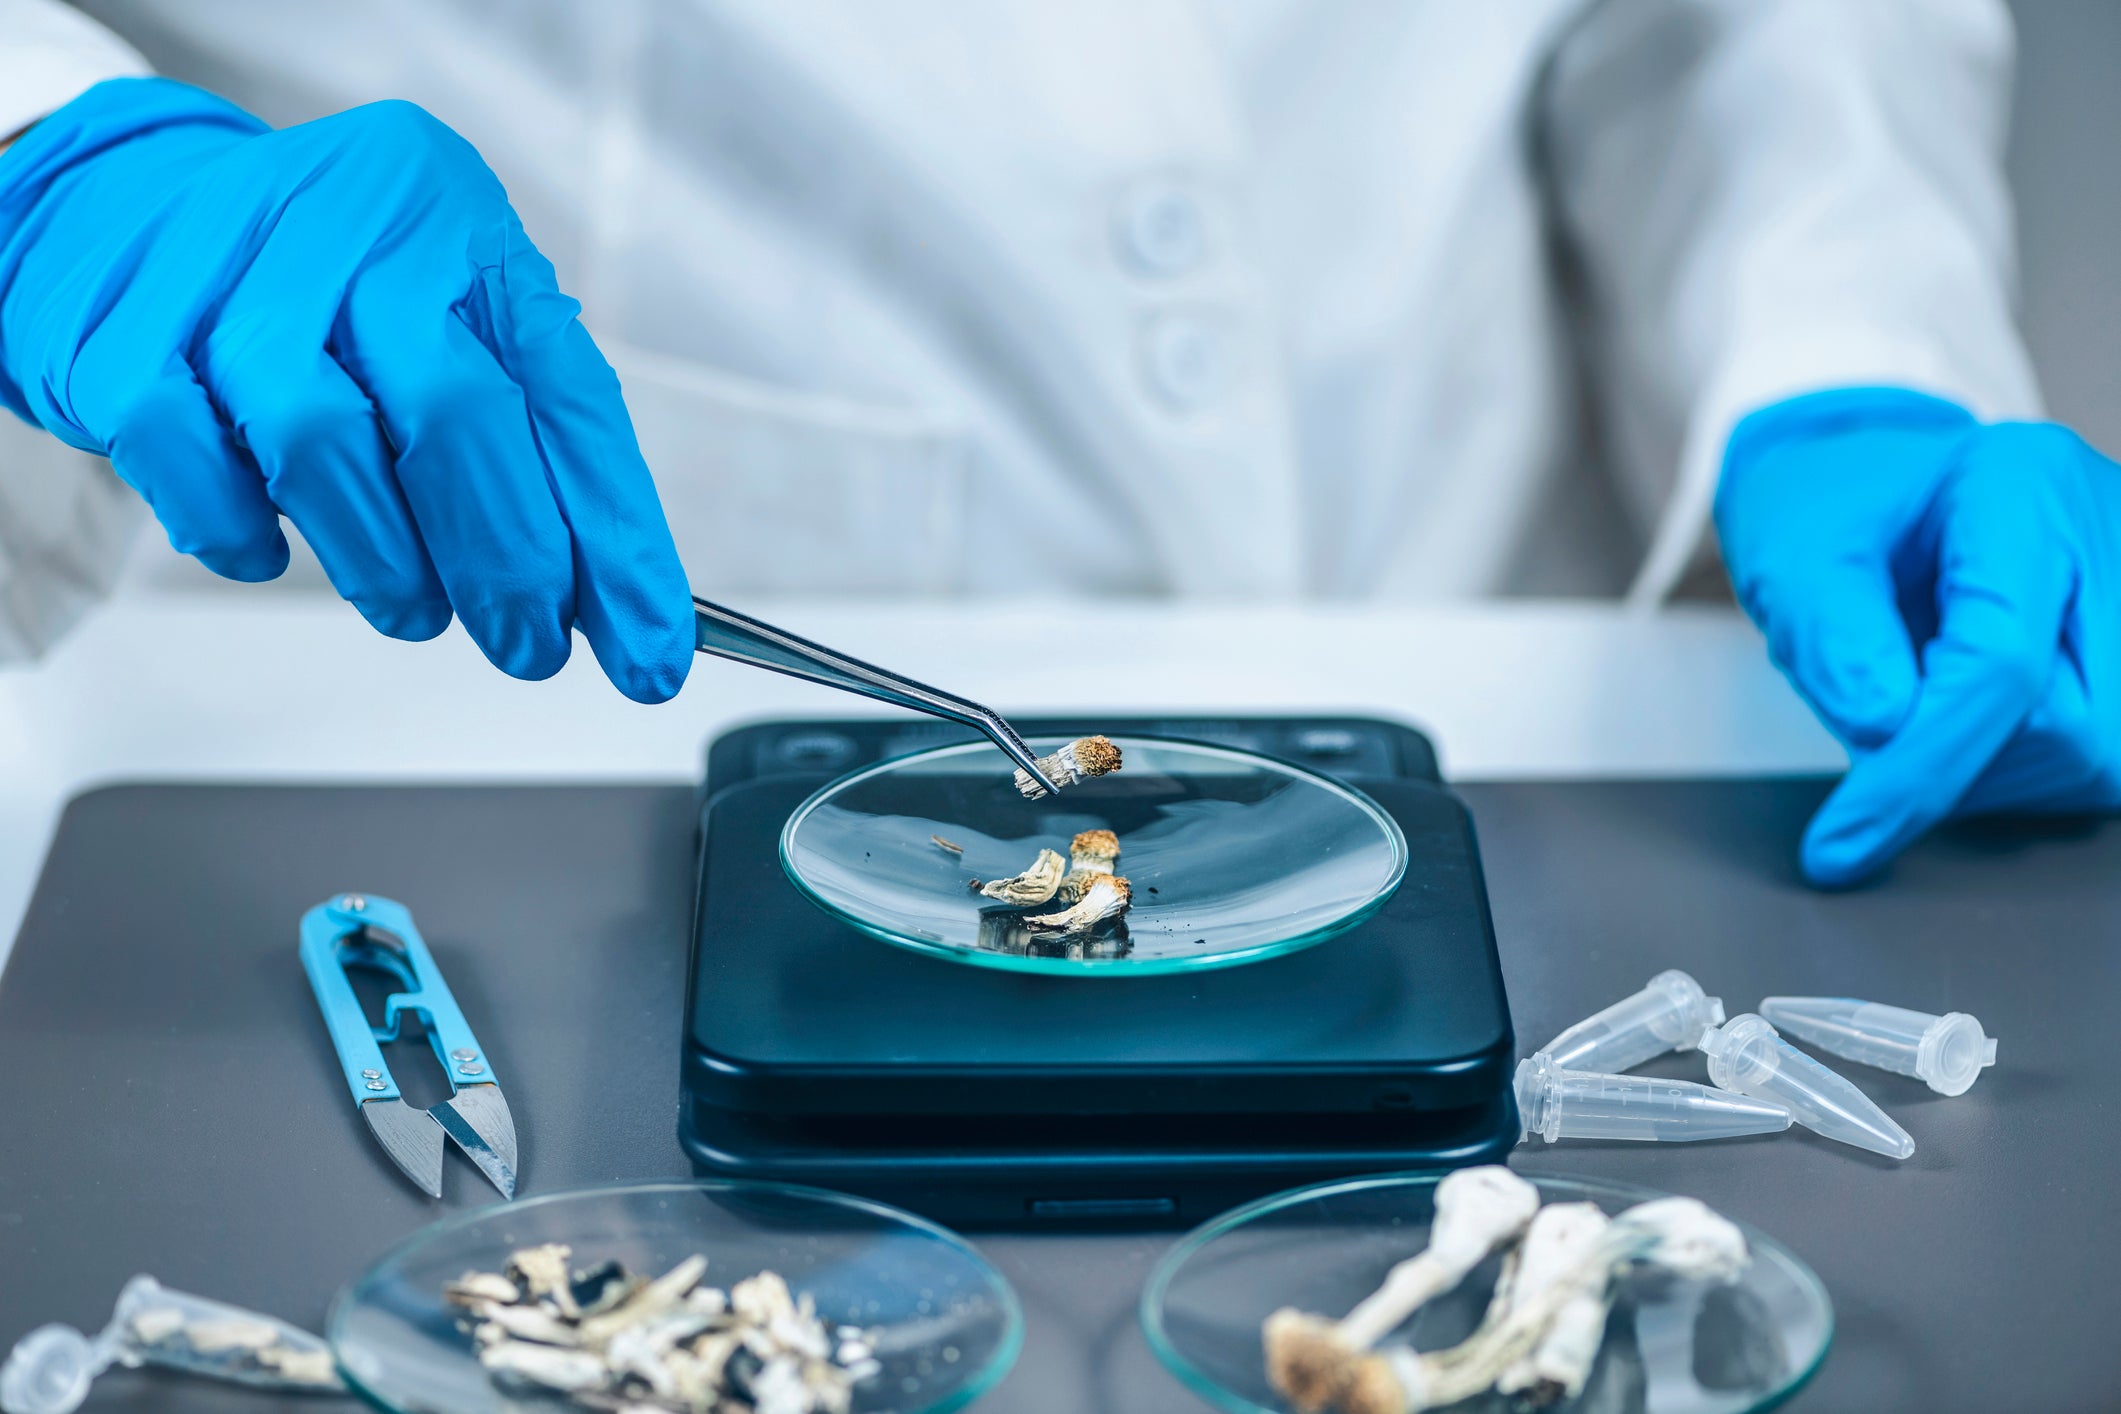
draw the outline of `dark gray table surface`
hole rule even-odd
[[[673,1133],[690,877],[691,793],[671,788],[313,788],[156,786],[98,791],[68,809],[0,991],[0,1342],[53,1318],[94,1327],[133,1271],[318,1326],[334,1290],[374,1256],[440,1213],[490,1201],[491,1193],[454,1157],[439,1206],[402,1182],[352,1115],[294,953],[300,911],[337,889],[378,891],[410,902],[507,1088],[522,1139],[524,1193],[685,1173]],[[1738,1011],[1767,993],[1838,993],[1978,1015],[2001,1040],[2001,1063],[1959,1100],[1874,1071],[1856,1074],[1917,1138],[1917,1155],[1898,1166],[1802,1134],[1700,1147],[1584,1144],[1518,1151],[1525,1171],[1589,1173],[1695,1195],[1782,1238],[1821,1272],[1839,1309],[1835,1349],[1797,1409],[2104,1411],[2121,1399],[2121,1341],[2113,1337],[2121,1230],[2107,1206],[2121,1149],[2107,1048],[2121,985],[2121,829],[1957,835],[1924,845],[1880,887],[1831,897],[1806,891],[1793,876],[1791,847],[1820,782],[1481,784],[1463,788],[1478,818],[1519,1037],[1534,1043],[1669,965],[1689,968]],[[1021,1362],[979,1409],[997,1414],[1158,1414],[1202,1409],[1156,1366],[1134,1323],[1135,1295],[1172,1235],[978,1238],[1022,1293],[1029,1331]],[[120,1372],[97,1385],[91,1409],[263,1411],[275,1400]],[[1657,1068],[1699,1076],[1685,1057]]]

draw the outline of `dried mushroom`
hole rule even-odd
[[[1066,862],[1055,850],[1042,848],[1032,867],[1014,878],[972,885],[981,895],[1020,910],[1057,902],[1058,911],[1029,915],[1007,910],[989,909],[981,913],[979,941],[983,950],[1020,955],[1101,958],[1123,956],[1133,948],[1121,920],[1132,903],[1131,882],[1115,873],[1121,847],[1114,831],[1099,828],[1082,831],[1073,837]]]
[[[1561,1309],[1536,1347],[1504,1372],[1495,1385],[1500,1393],[1517,1396],[1539,1408],[1581,1395],[1600,1347],[1614,1290],[1607,1284],[1581,1291]],[[1509,1280],[1499,1284],[1487,1319],[1498,1322],[1530,1304],[1547,1287],[1566,1279],[1568,1272],[1610,1224],[1608,1216],[1593,1202],[1546,1204],[1534,1218],[1515,1254]]]
[[[573,1393],[603,1388],[608,1381],[604,1358],[595,1353],[521,1341],[508,1341],[482,1346],[478,1357],[483,1367],[496,1374],[516,1376],[529,1383],[556,1391]]]
[[[567,1394],[582,1408],[638,1414],[849,1414],[855,1384],[881,1371],[866,1334],[851,1327],[827,1328],[807,1295],[797,1299],[777,1273],[759,1272],[726,1291],[701,1284],[709,1260],[696,1254],[654,1279],[643,1279],[610,1260],[580,1273],[567,1271],[568,1248],[554,1244],[515,1253],[505,1274],[468,1273],[445,1289],[450,1300],[470,1312],[477,1357],[496,1380]]]
[[[640,1280],[629,1275],[618,1261],[609,1260],[570,1279],[569,1290],[578,1308],[585,1317],[597,1315],[616,1306],[631,1296],[639,1288]]]
[[[275,1373],[282,1379],[295,1384],[316,1386],[320,1388],[337,1388],[340,1384],[333,1358],[329,1350],[300,1350],[277,1344],[255,1352],[257,1360],[262,1367]]]
[[[1121,851],[1117,835],[1109,829],[1092,829],[1080,832],[1072,838],[1070,849],[1071,870],[1076,872],[1112,874]]]
[[[161,1306],[143,1309],[133,1315],[130,1322],[134,1338],[144,1345],[158,1345],[173,1337],[185,1327],[187,1319],[182,1311],[172,1307]]]
[[[1459,1403],[1494,1388],[1536,1408],[1580,1394],[1603,1337],[1613,1284],[1636,1266],[1695,1281],[1734,1281],[1750,1260],[1742,1232],[1692,1198],[1667,1198],[1636,1205],[1609,1220],[1591,1204],[1558,1204],[1527,1213],[1523,1194],[1530,1186],[1498,1166],[1460,1171],[1438,1184],[1431,1248],[1392,1269],[1383,1287],[1339,1322],[1286,1307],[1269,1317],[1263,1330],[1269,1383],[1303,1414],[1414,1414]],[[1432,1296],[1452,1288],[1488,1253],[1505,1248],[1504,1269],[1480,1327],[1459,1345],[1426,1353],[1400,1343],[1380,1350],[1377,1344]]]
[[[280,1343],[279,1330],[272,1324],[263,1320],[239,1317],[192,1321],[184,1329],[185,1337],[193,1349],[203,1354],[237,1350],[257,1352],[274,1347]]]
[[[506,1305],[522,1300],[524,1294],[515,1281],[496,1273],[467,1273],[464,1277],[450,1284],[446,1290],[447,1297],[454,1304],[470,1307],[480,1302],[496,1302]]]
[[[1338,1322],[1287,1307],[1270,1314],[1263,1329],[1269,1382],[1305,1414],[1330,1407],[1345,1410],[1357,1407],[1354,1389],[1370,1364],[1369,1350],[1429,1300],[1451,1290],[1490,1253],[1516,1240],[1540,1207],[1535,1187],[1500,1165],[1460,1169],[1437,1183],[1429,1248],[1393,1266],[1381,1287]]]
[[[567,1245],[554,1243],[519,1250],[510,1257],[507,1274],[519,1284],[529,1299],[550,1299],[559,1315],[572,1317],[580,1313],[573,1299],[567,1265],[571,1250]]]
[[[1054,850],[1042,848],[1033,864],[1023,872],[1011,878],[992,881],[980,886],[979,891],[982,896],[1018,907],[1037,906],[1050,901],[1059,889],[1066,869],[1066,861]]]
[[[1126,912],[1131,902],[1131,886],[1126,878],[1110,875],[1095,877],[1083,890],[1076,902],[1062,912],[1028,917],[1025,921],[1030,926],[1074,932],[1086,930],[1104,922],[1118,918]]]
[[[1109,829],[1093,829],[1077,833],[1070,845],[1069,870],[1062,880],[1057,896],[1061,903],[1071,905],[1079,901],[1089,886],[1096,878],[1114,876],[1120,849],[1116,834]]]
[[[1040,770],[1056,787],[1065,788],[1087,778],[1108,774],[1121,769],[1122,753],[1118,746],[1102,735],[1077,738],[1050,754],[1036,759]],[[1040,799],[1049,793],[1028,773],[1019,767],[1014,776],[1016,787],[1027,799]]]

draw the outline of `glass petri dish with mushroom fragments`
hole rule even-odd
[[[848,1414],[948,1414],[978,1399],[1007,1373],[1022,1343],[1021,1307],[1004,1277],[956,1235],[914,1215],[860,1198],[790,1185],[704,1180],[591,1189],[496,1204],[432,1224],[389,1253],[339,1294],[325,1331],[341,1375],[370,1406],[396,1414],[565,1414],[580,1410],[675,1410],[699,1407],[703,1387],[718,1392],[717,1409],[843,1410]],[[772,1296],[766,1332],[747,1309],[747,1293]],[[829,1341],[796,1361],[789,1352],[820,1333]]]
[[[1231,1414],[1286,1414],[1291,1406],[1276,1388],[1264,1335],[1283,1308],[1341,1316],[1378,1291],[1395,1265],[1430,1247],[1440,1175],[1427,1172],[1340,1180],[1279,1193],[1224,1214],[1179,1241],[1161,1261],[1144,1288],[1138,1312],[1150,1348],[1179,1381],[1208,1404]],[[1491,1392],[1448,1406],[1461,1414],[1487,1414],[1538,1406],[1563,1414],[1751,1414],[1781,1406],[1814,1375],[1831,1344],[1835,1315],[1823,1283],[1800,1257],[1759,1230],[1738,1222],[1749,1258],[1734,1279],[1697,1278],[1637,1269],[1614,1279],[1607,1321],[1574,1395],[1536,1385],[1520,1399]],[[1497,1249],[1375,1341],[1378,1353],[1459,1351],[1482,1331],[1509,1259]],[[1528,1174],[1542,1204],[1590,1204],[1609,1217],[1668,1194],[1603,1180]]]
[[[1002,752],[984,742],[931,749],[862,769],[823,788],[792,813],[779,850],[788,876],[817,906],[873,938],[960,963],[1015,971],[1111,977],[1230,966],[1311,947],[1363,922],[1390,897],[1407,867],[1407,845],[1396,821],[1361,792],[1300,767],[1239,750],[1178,741],[1125,737],[1113,739],[1124,766],[1070,783],[1057,797],[1027,799]],[[1034,742],[1041,755],[1063,743]]]

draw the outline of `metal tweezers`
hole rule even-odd
[[[751,617],[694,596],[697,651],[763,668],[964,724],[980,731],[1049,794],[1059,789],[1040,768],[1036,757],[1004,719],[988,708],[845,655]]]

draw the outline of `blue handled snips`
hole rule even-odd
[[[441,1197],[445,1138],[454,1140],[508,1199],[516,1187],[517,1143],[511,1115],[487,1056],[471,1032],[404,904],[372,895],[343,894],[309,910],[301,920],[300,953],[353,1097],[377,1140],[400,1169],[431,1197]],[[384,1060],[380,1044],[396,1040],[405,1012],[417,1015],[452,1086],[453,1097],[422,1112],[404,1102]],[[372,1027],[345,972],[349,965],[379,970],[397,978],[404,990],[386,998],[383,1026]]]

